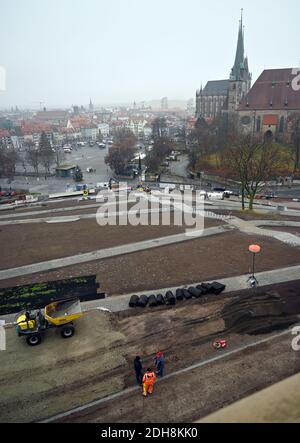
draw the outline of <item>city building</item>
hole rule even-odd
[[[286,68],[288,69],[270,69],[264,70],[240,105],[238,111],[240,129],[244,132],[263,135],[265,138],[279,140],[289,136],[291,128],[289,124],[292,116],[297,113],[300,119],[300,93],[297,81],[297,77],[298,69]]]
[[[108,137],[110,132],[110,128],[109,124],[105,123],[99,123],[98,126],[98,131],[100,131],[102,136],[104,137]]]
[[[63,123],[67,120],[68,120],[69,115],[68,111],[58,110],[52,110],[50,111],[44,110],[36,113],[35,120],[48,123],[54,125],[59,125]]]

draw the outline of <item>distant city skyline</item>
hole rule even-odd
[[[1,5],[2,24],[0,30],[0,38],[3,43],[0,53],[0,64],[6,71],[6,91],[0,90],[0,108],[9,108],[13,106],[30,109],[41,107],[40,102],[48,108],[88,105],[91,98],[95,106],[160,101],[164,96],[170,100],[186,101],[195,96],[195,91],[210,80],[228,78],[234,62],[239,21],[241,8],[244,8],[245,38],[245,51],[249,58],[249,68],[253,75],[252,85],[264,69],[296,67],[300,65],[298,23],[300,5],[297,0],[290,0],[284,9],[280,0],[250,1],[229,0],[212,6],[201,0],[189,0],[184,3],[180,0],[153,0],[150,5],[147,1],[129,0],[125,2],[118,0],[105,1],[99,0],[43,0],[12,0]]]

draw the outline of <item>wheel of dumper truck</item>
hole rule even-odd
[[[73,325],[66,325],[68,326],[64,326],[61,330],[61,334],[62,338],[70,338],[74,335],[75,331],[75,329]]]
[[[36,346],[40,344],[42,340],[40,334],[33,334],[35,335],[31,335],[26,338],[26,341],[29,346]]]

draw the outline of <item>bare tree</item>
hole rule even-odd
[[[130,161],[134,155],[136,142],[137,141],[134,135],[131,131],[124,130],[120,130],[115,133],[115,141],[113,145],[109,150],[109,152],[105,159],[105,163],[109,165],[112,170],[118,175],[122,175],[126,170]]]
[[[40,173],[39,172],[40,154],[39,150],[35,147],[33,143],[32,144],[31,146],[27,146],[26,153],[26,160],[29,165],[32,166],[36,174]]]
[[[189,153],[190,167],[194,168],[201,158],[215,151],[216,145],[216,126],[207,124],[204,119],[198,119],[197,123],[189,136],[189,142],[190,148]]]
[[[237,138],[234,144],[225,151],[224,160],[232,177],[238,178],[241,183],[242,201],[242,209],[245,210],[245,197],[249,196],[249,210],[253,210],[253,205],[256,194],[263,189],[266,181],[278,173],[280,167],[282,162],[281,152],[279,148],[276,144],[265,142],[252,137],[251,135],[242,135]]]
[[[166,136],[166,130],[167,126],[166,119],[163,117],[157,117],[159,118],[155,118],[152,123],[152,134],[154,139],[161,138]]]
[[[290,117],[289,119],[289,123],[291,135],[291,140],[294,156],[294,173],[298,170],[300,169],[300,113],[293,113]]]
[[[156,139],[155,139],[152,150],[147,154],[145,162],[147,166],[151,172],[157,172],[160,165],[165,158],[167,156],[171,153],[175,146],[173,141],[167,137],[161,137]]]
[[[42,132],[39,145],[39,150],[40,162],[44,167],[46,173],[50,173],[50,167],[54,160],[54,153],[51,147],[51,145],[49,141],[45,132]]]
[[[10,148],[6,147],[1,144],[0,149],[0,176],[11,177],[15,174],[16,166],[19,160],[19,156],[17,152],[14,148]]]

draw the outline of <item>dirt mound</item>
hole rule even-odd
[[[299,321],[300,307],[300,292],[292,291],[288,294],[281,294],[277,291],[271,291],[265,292],[257,291],[253,291],[244,296],[240,296],[233,300],[225,306],[222,312],[222,316],[225,322],[225,326],[228,331],[243,334],[248,334],[252,335],[265,334],[278,330],[284,329]]]

